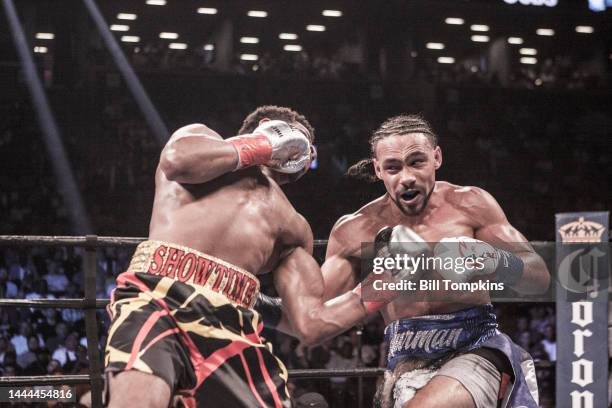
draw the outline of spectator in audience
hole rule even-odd
[[[18,294],[18,289],[16,285],[12,282],[8,280],[8,272],[6,268],[0,267],[0,298],[16,298]]]
[[[535,306],[528,309],[531,316],[531,320],[530,327],[532,334],[536,334],[538,336],[542,336],[544,333],[546,328],[549,324],[547,313],[547,308],[540,306]]]
[[[27,340],[28,351],[18,355],[17,362],[22,369],[25,369],[31,364],[37,360],[37,353],[39,350],[39,343],[37,335],[30,335]]]
[[[541,344],[543,347],[547,355],[549,361],[556,362],[556,337],[555,328],[552,324],[548,324],[545,329],[544,339],[541,340]]]
[[[47,365],[46,369],[47,375],[61,375],[62,373],[62,367],[61,363],[57,360],[55,359],[51,359]]]
[[[64,371],[70,371],[74,365],[77,361],[77,349],[79,336],[77,332],[72,332],[67,336],[63,345],[61,345],[53,352],[52,357],[53,360],[57,360],[61,365]]]
[[[518,344],[525,350],[529,352],[530,352],[531,347],[532,343],[531,336],[531,332],[527,331],[524,331],[518,335]]]
[[[39,279],[33,282],[32,288],[32,292],[26,293],[25,298],[29,300],[42,299],[56,299],[56,296],[48,292],[48,284],[46,280],[42,279]],[[34,308],[29,309],[33,313],[37,310]]]
[[[19,324],[19,333],[15,335],[11,338],[11,342],[14,348],[16,355],[20,355],[28,351],[28,339],[32,331],[31,325],[28,321],[24,321]]]
[[[4,360],[5,354],[9,349],[9,344],[10,344],[4,336],[0,336],[0,366],[4,364]]]
[[[83,310],[79,309],[62,309],[62,318],[64,322],[74,325],[74,324],[83,320],[84,318],[84,314]],[[60,298],[72,299],[80,297],[77,292],[78,289],[76,284],[70,281],[65,288],[65,293]]]
[[[17,356],[15,352],[16,351],[10,350],[5,353],[3,365],[5,369],[5,374],[3,374],[7,376],[12,375],[17,375],[21,374],[21,371],[17,363]],[[7,370],[9,370],[9,367],[13,367],[14,373],[15,374],[7,374]]]
[[[7,377],[11,376],[15,376],[19,375],[19,371],[17,368],[17,366],[10,364],[12,365],[6,365],[2,373],[2,376],[6,376]]]
[[[22,282],[26,280],[29,274],[27,269],[22,266],[18,261],[19,260],[15,260],[10,263],[9,270],[9,279],[14,282]]]
[[[46,367],[50,359],[48,350],[44,349],[40,349],[36,355],[36,359],[32,362],[24,369],[23,374],[26,375],[46,375]]]
[[[47,347],[52,354],[58,347],[64,343],[68,334],[68,326],[63,322],[58,322],[55,328],[55,335],[47,340]]]
[[[357,360],[354,352],[353,345],[349,339],[345,337],[340,337],[337,343],[339,345],[336,350],[332,350],[329,362],[327,363],[326,368],[331,369],[344,369],[353,368],[356,366]],[[340,407],[345,406],[350,406],[354,396],[350,389],[346,386],[349,380],[347,377],[330,377],[330,382],[332,393],[331,406],[336,406]]]
[[[48,273],[43,277],[47,284],[50,291],[54,293],[63,293],[66,288],[68,284],[68,280],[64,272],[63,266],[58,265],[57,261],[49,261],[47,264]]]
[[[56,335],[56,327],[59,321],[58,316],[58,310],[51,308],[44,308],[42,312],[38,319],[36,327],[36,331],[43,336],[47,340],[51,338]]]

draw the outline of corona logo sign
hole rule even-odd
[[[563,243],[597,243],[601,242],[601,237],[605,230],[604,225],[591,221],[585,221],[584,217],[580,217],[578,220],[564,225],[558,230]]]
[[[607,333],[609,280],[607,235],[608,231],[608,213],[595,212],[590,213],[558,214],[557,219],[557,242],[561,244],[557,246],[557,264],[558,282],[557,289],[558,341],[557,345],[560,358],[557,363],[557,407],[562,408],[595,408],[607,405],[607,381],[601,381],[608,376],[607,353],[608,338]]]

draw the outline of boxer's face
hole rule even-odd
[[[433,147],[425,134],[419,133],[389,136],[378,141],[375,151],[374,166],[377,177],[383,181],[387,191],[401,211],[408,215],[418,215],[426,206],[430,195],[435,185],[435,172],[442,164],[442,154],[439,147]]]

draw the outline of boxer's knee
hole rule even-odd
[[[404,408],[418,408],[422,407],[435,408],[445,408],[449,407],[460,408],[476,408],[476,405],[471,395],[465,387],[458,381],[452,378],[443,376],[435,376],[424,387],[417,391],[413,398],[401,407]]]
[[[161,378],[153,375],[134,370],[131,370],[107,375],[108,399],[108,408],[139,407],[166,408],[169,406],[171,395],[171,390],[168,384]]]
[[[505,359],[501,353],[491,349],[477,349],[477,350],[461,355],[449,361],[440,368],[437,375],[451,379],[460,384],[465,391],[470,395],[476,407],[481,408],[496,407],[499,401],[502,374],[498,366],[503,368],[504,372],[512,372],[511,368],[501,359]],[[498,362],[497,366],[494,362]]]

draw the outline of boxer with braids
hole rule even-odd
[[[428,123],[419,115],[400,115],[385,121],[370,138],[371,156],[351,167],[348,174],[369,181],[383,181],[386,190],[385,194],[338,220],[332,229],[322,270],[325,283],[325,298],[330,299],[351,289],[361,278],[363,242],[372,242],[382,227],[391,242],[404,242],[404,249],[427,246],[433,259],[446,257],[464,262],[470,259],[482,259],[482,267],[463,272],[440,265],[416,271],[428,280],[464,283],[489,282],[506,285],[520,293],[542,293],[548,288],[550,277],[544,262],[521,233],[512,226],[494,198],[481,188],[461,186],[436,179],[436,172],[442,164],[442,152],[437,136]],[[387,371],[373,403],[377,408],[457,408],[538,407],[538,394],[533,362],[528,353],[499,331],[488,290],[454,291],[441,286],[436,290],[418,288],[384,306],[380,310],[386,323]]]

